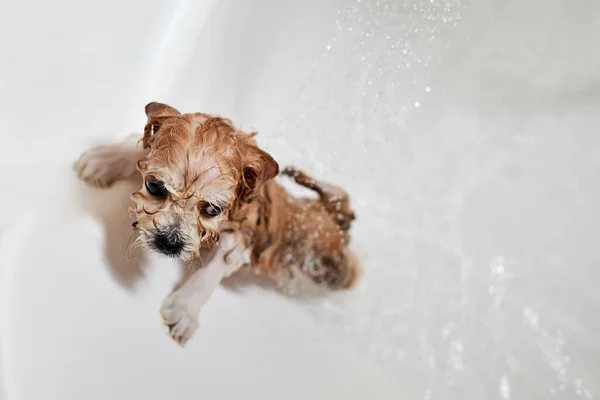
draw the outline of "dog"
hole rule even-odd
[[[222,279],[243,267],[249,267],[256,273],[274,275],[284,271],[292,275],[299,272],[317,284],[333,289],[347,289],[353,287],[359,278],[360,267],[356,257],[349,247],[349,230],[355,217],[348,194],[337,186],[316,180],[295,168],[286,168],[281,172],[317,194],[317,198],[300,198],[292,196],[273,179],[279,174],[279,166],[273,157],[258,147],[254,137],[256,133],[247,133],[235,128],[230,120],[203,113],[183,114],[169,105],[153,102],[144,107],[148,120],[142,137],[137,140],[93,148],[82,154],[74,167],[79,177],[92,186],[107,187],[119,180],[131,177],[138,171],[143,179],[142,188],[131,196],[134,205],[131,210],[135,218],[133,243],[181,260],[185,271],[181,281],[163,302],[160,311],[171,337],[182,346],[191,339],[197,329],[200,310]]]

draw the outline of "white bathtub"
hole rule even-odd
[[[231,398],[354,399],[591,399],[600,395],[599,278],[600,251],[597,244],[600,165],[600,77],[600,4],[593,0],[509,0],[504,2],[447,0],[163,1],[96,2],[32,0],[0,4],[0,180],[3,184],[0,206],[0,385],[5,399],[227,399]],[[143,106],[152,99],[170,103],[182,110],[220,113],[246,128],[259,129],[258,141],[283,165],[292,164],[345,186],[351,193],[358,216],[352,245],[364,263],[365,275],[357,290],[324,298],[290,298],[269,287],[239,278],[218,291],[201,314],[201,329],[183,351],[169,339],[157,311],[177,275],[173,262],[151,255],[143,268],[124,257],[131,227],[126,213],[132,186],[124,182],[109,190],[90,189],[75,179],[69,166],[90,144],[118,139],[144,126]]]

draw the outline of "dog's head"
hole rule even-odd
[[[139,161],[138,166],[144,181],[142,189],[132,195],[135,206],[134,211],[137,218],[136,228],[143,243],[154,250],[170,256],[190,260],[198,257],[201,249],[210,249],[218,243],[220,230],[236,208],[253,199],[261,185],[278,174],[278,165],[269,154],[258,148],[252,138],[255,134],[247,134],[236,129],[229,120],[201,113],[183,114],[170,106],[158,103],[151,103],[146,106],[148,121],[144,129],[143,146],[149,150],[147,157]]]

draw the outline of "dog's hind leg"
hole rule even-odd
[[[350,249],[346,248],[340,251],[322,254],[315,259],[308,263],[303,264],[301,271],[317,284],[324,284],[330,289],[348,289],[355,286],[361,275],[361,267],[355,254]]]
[[[304,173],[291,167],[287,167],[282,172],[282,174],[292,177],[296,183],[313,190],[319,195],[321,202],[334,221],[344,230],[348,230],[351,226],[351,222],[355,219],[355,215],[350,206],[350,202],[349,195],[340,187],[321,181],[316,180]]]
[[[82,154],[74,166],[75,171],[80,178],[92,186],[107,187],[111,186],[116,181],[128,178],[136,173],[137,162],[145,156],[147,151],[140,146],[138,147],[137,143],[142,136],[131,136],[123,142],[114,144],[94,147]]]

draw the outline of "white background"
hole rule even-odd
[[[600,3],[593,0],[488,0],[222,1],[32,1],[0,2],[0,179],[4,188],[0,197],[1,393],[8,399],[257,398],[560,399],[591,399],[600,395],[599,313],[597,228],[600,224],[599,154],[600,98]],[[129,235],[128,196],[140,183],[123,183],[108,191],[88,188],[75,179],[69,165],[91,144],[115,140],[144,127],[143,105],[152,100],[170,103],[182,111],[204,111],[228,116],[244,128],[260,130],[259,143],[283,165],[290,163],[349,189],[358,215],[352,245],[364,263],[365,277],[355,292],[324,297],[289,297],[264,284],[238,279],[218,291],[201,315],[201,329],[184,351],[171,342],[157,312],[177,273],[172,262],[151,255],[143,268],[124,259]]]

